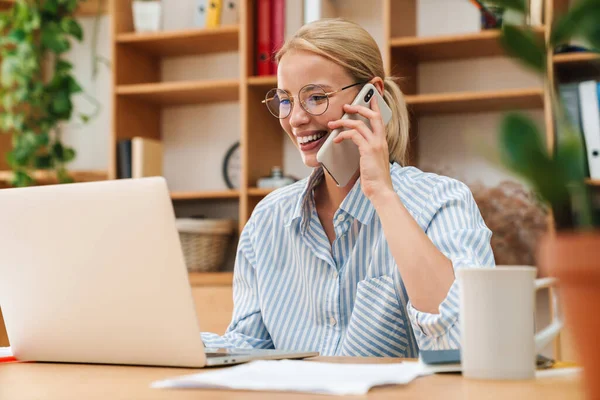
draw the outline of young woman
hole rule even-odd
[[[258,204],[241,234],[234,273],[234,310],[232,322],[224,336],[202,333],[206,347],[245,347],[319,351],[323,355],[417,357],[419,349],[446,349],[459,347],[459,298],[453,269],[464,267],[489,267],[495,265],[490,243],[491,233],[484,223],[468,188],[458,181],[406,166],[409,122],[403,95],[392,79],[385,77],[381,54],[373,38],[361,27],[351,22],[336,19],[318,21],[305,26],[278,51],[278,87],[267,94],[266,105],[298,149],[304,163],[314,169],[310,177],[272,193]],[[360,150],[360,170],[348,185],[340,188],[317,161],[316,154],[330,132],[339,127],[348,128],[335,141],[352,140]],[[375,86],[393,111],[392,120],[384,127],[377,103],[372,100],[370,108],[349,105],[367,81]],[[340,119],[345,112],[361,114],[370,121],[371,129],[362,122]]]

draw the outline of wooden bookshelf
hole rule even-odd
[[[239,191],[233,190],[228,190],[224,191],[210,191],[188,192],[171,192],[171,196],[172,200],[216,200],[220,199],[224,200],[231,199],[238,199],[240,195]]]
[[[116,37],[116,43],[158,57],[170,57],[196,55],[212,53],[238,51],[239,26],[224,26],[219,28],[196,29],[182,30],[151,33],[136,33],[132,32],[119,34]]]
[[[108,11],[108,0],[88,0],[80,2],[80,3],[76,12],[76,16],[94,16],[100,14],[106,14]],[[6,10],[10,8],[14,4],[16,0],[0,0],[0,10]]]
[[[277,83],[277,76],[253,76],[248,78],[247,83],[248,81],[248,86],[258,88],[263,88],[268,89],[274,87],[276,87]]]
[[[108,172],[103,170],[76,170],[74,171],[68,171],[70,176],[77,182],[84,182],[99,181],[108,179]],[[52,171],[43,170],[34,171],[31,175],[39,184],[43,185],[54,184],[58,183],[55,173]],[[0,187],[7,187],[13,175],[12,171],[4,170],[0,172]]]
[[[410,110],[415,114],[420,115],[438,114],[487,112],[502,111],[514,109],[531,109],[543,107],[543,89],[515,89],[490,92],[471,92],[415,95],[405,97]]]
[[[163,106],[170,106],[196,104],[222,102],[237,101],[239,97],[239,81],[235,80],[215,80],[216,81],[174,82],[166,82],[123,85],[118,86],[116,92],[117,95]]]
[[[450,35],[431,37],[404,37],[392,38],[390,41],[390,46],[395,56],[404,58],[413,62],[423,62],[474,58],[499,56],[506,55],[499,41],[500,31],[496,30],[491,30],[474,33],[455,35]],[[540,40],[543,40],[545,28],[536,28],[535,33]]]
[[[254,188],[248,188],[248,195],[251,196],[259,197],[263,197],[274,191],[274,189],[257,188],[253,187]]]
[[[596,62],[600,62],[600,53],[584,52],[574,52],[572,53],[554,54],[553,59],[554,63],[558,65],[571,65],[583,63]]]

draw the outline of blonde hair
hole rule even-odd
[[[340,18],[319,20],[303,26],[296,34],[285,43],[275,56],[277,62],[288,52],[295,50],[302,50],[311,52],[326,58],[345,68],[349,75],[357,81],[368,81],[379,76],[384,82],[384,99],[392,110],[392,117],[386,128],[386,135],[389,152],[389,159],[403,166],[407,164],[409,140],[409,121],[407,108],[403,93],[392,77],[386,77],[381,54],[377,44],[371,35],[367,31],[357,24]]]

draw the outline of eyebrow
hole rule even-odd
[[[322,87],[327,91],[333,91],[333,87],[331,85],[322,83],[308,83],[308,84],[301,86],[303,87],[309,85],[317,85]],[[278,87],[278,89],[284,90],[288,92],[292,92],[289,89]]]

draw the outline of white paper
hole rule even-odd
[[[367,393],[370,388],[381,385],[396,384],[407,384],[420,375],[425,374],[417,362],[404,362],[392,364],[345,364],[290,360],[275,361],[271,360],[259,360],[245,364],[223,369],[173,378],[154,382],[150,384],[152,388],[201,388],[270,391],[287,391],[339,395],[362,395]]]
[[[11,348],[12,347],[0,347],[0,358],[5,357],[9,357],[13,355]]]

